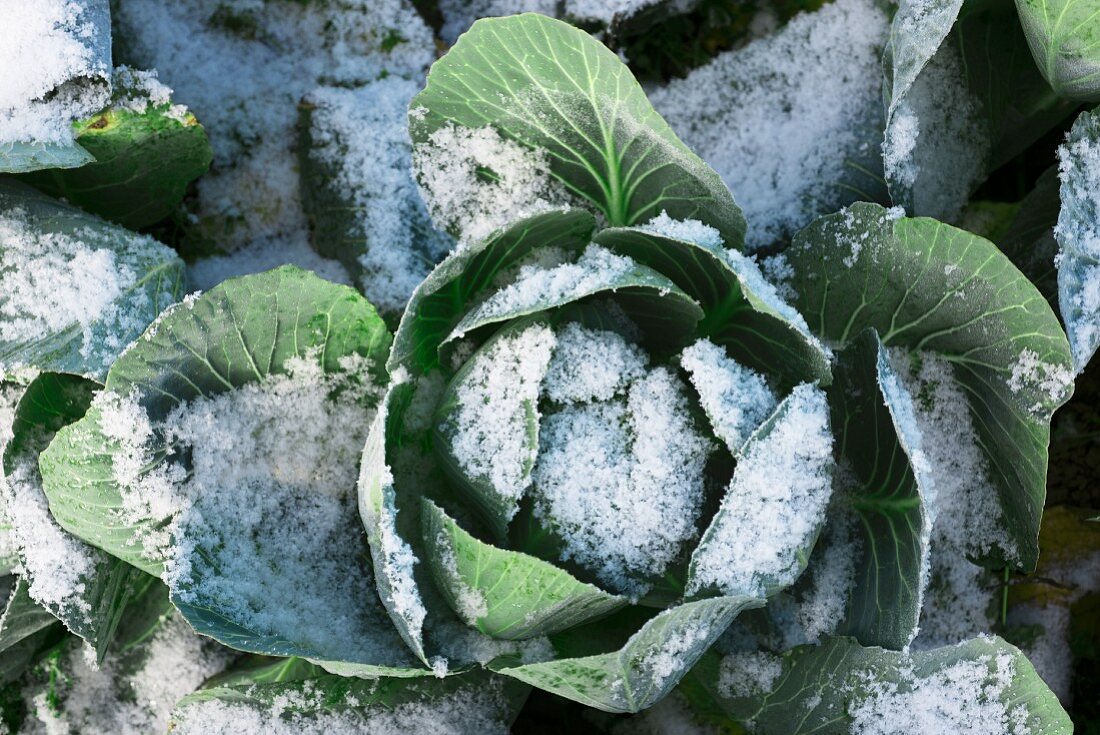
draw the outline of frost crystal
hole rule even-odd
[[[819,215],[850,203],[838,183],[850,175],[853,161],[875,166],[876,131],[882,127],[881,74],[880,56],[889,29],[886,14],[873,0],[837,0],[816,12],[797,16],[775,35],[750,42],[745,48],[727,52],[687,76],[651,93],[652,102],[680,137],[722,176],[743,210],[749,225],[747,241],[750,248],[761,247],[789,235]]]
[[[628,341],[617,332],[588,329],[571,321],[557,332],[557,342],[543,384],[545,395],[555,402],[567,404],[597,400],[606,401],[619,394],[634,380],[643,376],[648,359],[643,350]]]
[[[782,671],[782,662],[779,656],[765,652],[740,652],[722,656],[718,685],[718,690],[721,695],[728,698],[759,697],[769,693]]]
[[[639,227],[640,230],[664,237],[695,243],[710,248],[718,248],[723,246],[723,241],[718,230],[697,220],[677,220],[670,217],[663,209],[660,214]]]
[[[801,570],[799,563],[801,551],[813,544],[831,495],[832,445],[825,392],[805,383],[797,387],[786,400],[770,429],[745,448],[719,511],[693,557],[689,594],[713,586],[728,594],[763,595],[771,584],[789,585]]]
[[[691,382],[699,394],[701,403],[717,436],[736,454],[750,435],[773,411],[778,401],[763,376],[741,365],[727,355],[724,349],[705,339],[701,339],[683,351],[680,360],[683,367],[689,374]]]

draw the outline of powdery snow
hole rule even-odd
[[[493,127],[471,128],[447,124],[432,132],[428,140],[416,147],[413,154],[413,165],[422,196],[436,226],[457,236],[460,246],[481,240],[497,229],[523,218],[554,209],[565,208],[569,200],[562,185],[551,177],[548,157],[545,151],[531,149],[502,137]],[[492,172],[492,178],[483,175],[484,170]],[[414,108],[410,114],[419,114]]]
[[[202,258],[187,265],[187,276],[191,289],[208,290],[230,278],[266,271],[284,264],[292,264],[315,273],[328,281],[351,286],[353,282],[346,269],[339,261],[323,257],[312,248],[305,233],[290,234],[284,238],[271,240],[259,240],[255,244],[244,246],[228,254]]]
[[[304,101],[311,106],[309,158],[322,170],[333,174],[325,177],[324,192],[338,196],[339,202],[326,203],[332,207],[350,208],[354,221],[351,231],[344,233],[347,243],[318,243],[322,246],[355,248],[361,273],[358,285],[371,302],[384,311],[399,312],[417,285],[452,246],[450,238],[434,230],[411,173],[412,157],[407,121],[408,103],[419,90],[421,83],[391,76],[355,89],[328,87],[312,91]],[[323,211],[314,213],[317,218],[327,216]]]
[[[544,394],[553,401],[564,404],[608,400],[622,393],[631,382],[644,374],[649,358],[640,347],[629,342],[617,332],[585,328],[576,322],[570,322],[556,332],[557,340],[543,383]]]
[[[546,325],[535,324],[517,333],[503,336],[476,354],[466,365],[466,371],[457,384],[457,406],[447,420],[455,428],[450,439],[452,454],[467,477],[487,481],[500,498],[513,503],[519,500],[528,485],[527,475],[534,460],[533,448],[528,446],[526,424],[529,409],[538,416],[536,403],[541,383],[549,364],[556,337]]]
[[[883,160],[893,199],[906,205],[914,216],[931,216],[948,222],[959,216],[972,190],[984,177],[989,144],[988,135],[981,117],[981,103],[968,89],[961,54],[954,44],[944,44],[921,72],[907,94],[899,101],[883,144]]]
[[[574,301],[583,296],[613,287],[639,266],[631,258],[615,254],[600,246],[591,243],[576,261],[545,267],[536,262],[521,266],[513,282],[493,294],[464,317],[454,331],[460,337],[469,325],[485,320],[531,312]]]
[[[1082,372],[1100,344],[1100,113],[1083,113],[1075,123],[1066,143],[1058,149],[1061,207],[1055,234],[1060,247],[1057,257],[1060,311],[1065,318],[1076,370]]]
[[[47,232],[40,229],[41,221],[16,205],[0,212],[0,337],[0,343],[24,344],[44,339],[70,329],[82,331],[81,354],[88,366],[107,364],[146,326],[145,315],[151,306],[148,293],[144,289],[135,287],[151,257],[162,252],[167,260],[172,251],[150,238],[136,235],[104,223],[100,229],[85,227],[65,232]]]
[[[702,507],[704,488],[703,471],[713,444],[697,429],[689,413],[686,388],[671,370],[658,366],[631,384],[625,398],[571,405],[543,418],[539,439],[539,457],[532,475],[535,517],[555,530],[564,540],[563,557],[581,564],[612,590],[637,597],[643,595],[651,585],[650,579],[660,576],[697,533],[695,524]]]
[[[970,413],[967,396],[955,380],[952,366],[932,353],[921,353],[918,367],[903,348],[889,348],[889,358],[899,382],[913,398],[914,419],[921,436],[921,464],[933,480],[924,497],[932,522],[930,571],[931,585],[924,597],[920,632],[912,645],[922,649],[957,643],[989,630],[988,610],[996,590],[996,583],[986,571],[970,562],[966,556],[980,556],[998,549],[1010,559],[1016,557],[1016,548],[1003,532],[1003,514],[986,456],[982,452]]]
[[[785,586],[793,582],[800,570],[798,555],[812,544],[821,525],[832,492],[833,440],[829,426],[829,412],[824,391],[805,383],[795,388],[779,409],[780,413],[767,434],[758,434],[745,448],[721,506],[693,557],[687,594],[714,587],[726,594],[764,595],[772,584]]]
[[[1028,715],[1025,705],[1004,701],[1015,672],[1014,662],[1007,653],[953,664],[924,677],[917,677],[912,671],[900,670],[900,683],[879,680],[868,674],[868,681],[858,686],[858,693],[849,704],[848,713],[852,720],[849,731],[853,735],[909,735],[913,733],[957,733],[961,735],[1026,735],[1031,732],[1027,724]]]
[[[162,422],[152,423],[133,397],[104,393],[95,399],[103,432],[115,447],[113,472],[123,494],[125,521],[140,527],[145,556],[165,562],[165,580],[181,601],[210,607],[259,633],[275,636],[318,652],[316,656],[387,663],[395,655],[381,631],[393,633],[379,605],[370,572],[363,565],[367,543],[356,509],[356,484],[359,456],[378,396],[376,387],[359,379],[365,369],[362,357],[342,357],[341,372],[325,374],[313,354],[285,362],[285,372],[209,397],[198,398],[177,407]],[[153,463],[153,451],[164,443],[175,456],[189,456],[190,472],[173,462]]]
[[[729,698],[758,697],[768,694],[782,672],[782,659],[777,655],[762,651],[730,653],[722,657],[717,685],[718,691],[722,696]]]
[[[64,675],[57,678],[57,709],[47,700],[44,691],[31,696],[29,711],[31,726],[40,725],[51,735],[87,734],[92,735],[141,735],[166,731],[170,712],[179,698],[197,689],[205,680],[224,669],[234,657],[234,652],[196,634],[178,614],[168,613],[169,617],[156,628],[152,636],[126,654],[123,659],[109,658],[98,668],[94,663],[94,652],[71,643],[62,654],[59,666]]]
[[[405,0],[335,0],[323,3],[278,2],[269,6],[248,0],[195,0],[184,3],[165,3],[160,0],[129,0],[119,5],[112,19],[130,64],[158,70],[160,79],[175,90],[177,101],[188,105],[207,130],[215,154],[211,172],[198,181],[198,229],[229,251],[262,239],[291,242],[304,237],[307,229],[300,201],[296,143],[297,106],[302,97],[318,86],[359,86],[388,74],[419,80],[434,56],[431,32]]]
[[[762,375],[741,365],[727,355],[724,349],[705,339],[700,339],[681,353],[680,360],[682,366],[688,373],[693,386],[699,394],[701,404],[710,421],[715,433],[735,455],[739,453],[742,446],[751,434],[775,409],[778,399]]]
[[[718,230],[697,220],[679,220],[671,218],[663,209],[660,214],[636,228],[642,231],[669,238],[695,243],[708,248],[717,248],[722,247],[724,243]]]
[[[110,98],[110,39],[103,37],[111,31],[107,22],[106,0],[3,0],[0,4],[0,15],[4,20],[4,31],[0,41],[0,67],[6,70],[0,77],[0,143],[18,142],[69,145],[73,143],[72,123],[93,114],[106,106]]]
[[[85,544],[62,529],[53,518],[43,491],[35,457],[31,460],[20,462],[0,483],[0,492],[23,568],[29,583],[28,592],[34,601],[58,614],[90,624],[93,611],[85,598],[87,580],[92,578],[98,564],[106,558],[106,554]]]
[[[874,0],[836,0],[816,12],[799,15],[773,35],[750,42],[746,47],[724,53],[684,78],[652,92],[651,101],[685,143],[713,167],[730,187],[748,222],[747,245],[756,249],[787,237],[818,216],[851,202],[854,195],[838,183],[851,178],[854,165],[873,168],[878,157],[876,135],[883,125],[880,58],[888,31],[887,13]]]

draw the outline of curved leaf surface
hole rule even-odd
[[[382,361],[391,340],[379,316],[355,290],[326,282],[292,266],[228,281],[167,311],[111,368],[105,390],[82,420],[62,430],[40,459],[46,491],[58,522],[80,537],[152,573],[164,573],[177,608],[196,630],[239,650],[344,664],[347,673],[366,675],[421,675],[370,593],[373,588],[366,564],[366,540],[350,505],[355,466],[344,467],[335,478],[350,475],[349,487],[314,488],[308,478],[324,468],[280,464],[287,452],[304,453],[309,447],[283,445],[319,441],[299,432],[298,424],[323,428],[338,415],[350,437],[364,434],[384,373]],[[258,584],[222,568],[238,562],[223,555],[237,537],[254,541],[236,549],[267,576]],[[306,629],[271,607],[306,604],[333,617]],[[233,448],[239,441],[251,464],[219,458],[221,449],[200,444],[210,437]],[[340,558],[343,592],[323,582],[328,572],[312,565]],[[293,549],[264,529],[294,528],[301,518],[311,525],[296,535]],[[352,449],[313,457],[318,464],[356,462],[359,444]],[[312,582],[308,600],[274,599],[276,589],[287,596]],[[348,610],[339,596],[361,585],[365,594]],[[199,438],[188,438],[186,423],[194,414],[204,418]],[[333,646],[328,629],[352,644]],[[342,446],[337,437],[325,435],[335,448]]]
[[[1050,414],[1068,398],[1073,388],[1069,345],[1055,315],[1040,293],[991,242],[928,218],[896,218],[878,205],[858,204],[841,213],[823,218],[799,234],[786,255],[795,273],[791,285],[799,296],[796,303],[817,335],[843,347],[870,326],[879,331],[883,344],[933,352],[954,366],[955,375],[966,394],[982,448],[992,469],[1008,533],[1019,556],[1012,561],[1023,569],[1033,568],[1037,554],[1036,538],[1044,500]]]
[[[58,430],[82,418],[99,385],[75,376],[44,373],[31,382],[16,408],[12,438],[3,455],[6,489],[0,482],[0,491],[8,498],[9,508],[20,508],[12,515],[22,547],[24,575],[32,595],[70,630],[88,642],[95,650],[99,661],[103,660],[120,620],[138,588],[144,584],[146,575],[137,568],[73,537],[59,527],[49,514],[38,467],[38,458]],[[47,591],[44,596],[35,588],[37,578]]]
[[[183,291],[183,264],[174,251],[148,237],[138,235],[41,194],[24,184],[9,180],[0,181],[0,307],[6,319],[0,333],[0,375],[24,367],[84,376],[102,382],[110,365],[130,342],[137,338],[165,306],[176,301]]]
[[[741,611],[761,606],[763,601],[750,597],[718,597],[681,604],[663,611],[648,621],[617,651],[580,657],[568,657],[540,663],[520,664],[503,658],[489,664],[492,669],[563,697],[609,712],[637,712],[654,704],[668,693]]]
[[[1100,101],[1100,22],[1100,11],[1090,0],[1016,0],[1016,6],[1036,64],[1053,89],[1062,96],[1076,100]]]
[[[691,674],[697,685],[732,718],[752,721],[755,731],[765,735],[844,734],[881,726],[885,721],[897,727],[896,717],[906,717],[903,729],[915,732],[949,732],[972,728],[982,732],[1004,731],[1008,723],[1019,723],[1019,730],[1037,735],[1070,735],[1073,725],[1055,697],[1022,653],[998,637],[975,638],[955,646],[908,654],[861,646],[849,638],[832,638],[817,646],[799,646],[774,661],[767,677],[761,678],[758,658],[736,654],[718,664],[715,656]]]
[[[435,132],[450,125],[473,130],[490,127],[547,161],[550,176],[587,207],[602,214],[612,227],[639,224],[665,211],[676,219],[698,219],[717,228],[729,246],[740,249],[744,239],[745,221],[720,177],[677,138],[620,59],[586,32],[536,13],[477,21],[431,69],[425,89],[411,102],[410,128],[415,150],[420,151]],[[422,176],[422,181],[431,191],[431,183]]]
[[[95,160],[80,167],[28,173],[18,178],[51,196],[61,198],[87,211],[132,229],[149,226],[170,215],[182,201],[189,183],[207,171],[212,159],[212,152],[203,128],[190,112],[181,112],[168,102],[150,105],[141,113],[124,107],[112,107],[74,126],[77,144]]]
[[[830,554],[855,551],[853,588],[847,591],[847,609],[837,632],[855,637],[862,645],[901,649],[909,645],[917,631],[925,582],[923,568],[927,562],[932,521],[924,500],[924,488],[931,488],[932,480],[920,454],[920,437],[913,415],[912,399],[897,379],[884,348],[873,329],[865,331],[840,355],[829,397],[837,441],[836,453],[847,470],[839,479],[837,501],[852,520],[855,547],[827,549]]]
[[[424,540],[435,580],[452,608],[465,623],[495,638],[520,639],[562,631],[611,613],[627,604],[625,599],[578,580],[557,566],[524,553],[495,547],[481,541],[463,529],[437,506],[426,499],[423,512]]]
[[[527,686],[483,671],[442,679],[403,680],[399,679],[362,680],[329,675],[290,681],[270,682],[224,683],[198,691],[182,699],[173,711],[170,730],[180,735],[209,733],[214,724],[229,721],[254,723],[259,731],[340,732],[433,732],[506,733],[526,698]]]
[[[1076,373],[1082,372],[1100,345],[1100,228],[1100,197],[1097,192],[1100,181],[1100,110],[1082,114],[1074,124],[1066,143],[1060,150],[1061,206],[1054,234],[1060,247],[1057,260],[1058,302],[1070,340]]]

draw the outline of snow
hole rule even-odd
[[[7,70],[0,78],[0,144],[15,142],[69,145],[73,143],[71,124],[106,107],[110,96],[110,30],[106,22],[106,0],[3,0],[0,4],[0,15],[4,20],[4,32],[0,41],[0,68]]]
[[[965,392],[956,381],[951,365],[933,353],[920,353],[918,361],[902,348],[889,348],[889,358],[900,385],[913,397],[914,420],[921,436],[921,465],[933,480],[923,496],[932,520],[930,569],[931,586],[924,597],[920,632],[913,645],[919,650],[957,643],[989,630],[988,610],[997,587],[986,571],[970,562],[968,556],[980,557],[998,550],[1011,561],[1019,555],[1012,540],[1003,534],[1003,510],[991,477],[989,464],[976,433]]]
[[[364,565],[367,541],[355,507],[359,457],[378,397],[378,389],[360,377],[366,370],[365,357],[344,356],[338,372],[322,373],[318,351],[286,360],[283,374],[274,374],[224,393],[196,398],[173,409],[162,422],[152,423],[133,395],[100,394],[93,405],[99,410],[101,429],[113,446],[113,474],[122,492],[125,521],[141,530],[144,555],[165,562],[164,578],[178,600],[211,609],[250,629],[316,651],[316,657],[376,663],[390,661],[401,645],[379,604],[370,572]],[[189,472],[175,462],[153,462],[156,449],[167,445],[170,455],[189,457]]]
[[[642,231],[668,238],[695,243],[708,248],[719,248],[723,246],[723,241],[718,230],[697,220],[679,220],[671,218],[663,209],[662,212],[636,228]]]
[[[562,185],[551,177],[548,155],[545,151],[531,149],[503,137],[493,127],[471,128],[446,124],[431,133],[428,140],[418,145],[413,153],[413,166],[423,199],[437,228],[455,234],[459,239],[459,247],[482,240],[494,231],[518,220],[549,210],[565,208],[569,200]],[[478,172],[485,170],[492,172],[492,179]],[[419,114],[415,108],[410,115]]]
[[[921,678],[903,666],[900,670],[900,682],[877,681],[871,673],[867,683],[859,686],[858,693],[849,704],[848,713],[852,720],[849,731],[854,735],[908,735],[912,733],[958,733],[962,735],[1025,735],[1031,731],[1027,724],[1026,706],[1004,701],[1015,672],[1014,662],[1007,653],[954,663]]]
[[[704,724],[698,721],[690,704],[678,692],[674,691],[655,705],[630,718],[617,722],[610,731],[614,735],[716,735],[721,731],[716,727]]]
[[[38,472],[36,457],[18,463],[0,485],[0,491],[25,574],[29,582],[28,592],[35,601],[54,612],[89,625],[93,611],[85,598],[87,581],[93,578],[98,564],[107,556],[72,536],[62,529],[51,515]]]
[[[531,410],[537,420],[538,412],[535,406],[543,377],[547,371],[555,341],[554,333],[545,325],[535,324],[517,333],[503,336],[481,350],[468,362],[456,388],[457,406],[445,420],[454,427],[450,440],[452,454],[465,475],[472,479],[486,481],[500,498],[512,503],[513,515],[518,506],[514,505],[526,490],[533,452],[528,445],[526,425]]]
[[[174,256],[171,250],[148,237],[136,235],[105,223],[62,230],[54,221],[31,214],[20,206],[0,207],[0,287],[0,343],[25,344],[45,339],[71,328],[81,331],[80,353],[88,365],[108,364],[146,325],[146,315],[151,305],[148,292],[135,286],[153,258],[167,260]]]
[[[454,547],[449,534],[441,531],[436,538],[434,552],[441,565],[448,589],[452,591],[457,605],[456,611],[461,619],[468,625],[476,627],[478,620],[488,614],[487,601],[481,592],[467,584],[459,571]]]
[[[728,654],[722,657],[717,685],[718,692],[725,698],[761,697],[770,693],[775,682],[782,672],[782,660],[778,655],[761,651],[755,652],[740,652]]]
[[[856,562],[863,552],[863,542],[856,532],[857,519],[851,510],[831,507],[822,537],[818,542],[821,553],[814,554],[806,572],[808,582],[803,588],[793,611],[793,618],[799,630],[798,635],[803,642],[818,642],[822,636],[834,633],[839,623],[844,620],[850,598],[856,583]],[[843,484],[837,482],[834,486],[834,502],[842,491]],[[844,472],[843,468],[837,469],[838,479]]]
[[[878,157],[876,134],[882,128],[881,53],[889,31],[886,12],[872,0],[838,0],[815,12],[797,16],[775,34],[749,43],[746,47],[721,54],[704,66],[652,93],[651,101],[685,143],[714,168],[730,187],[748,222],[747,245],[751,250],[788,237],[815,217],[850,203],[852,195],[837,183],[850,178],[853,165],[874,168]]]
[[[802,335],[804,339],[822,353],[831,356],[831,351],[812,334],[802,314],[785,300],[782,294],[792,292],[791,288],[783,282],[776,285],[766,279],[756,258],[728,248],[724,253],[727,263],[736,274],[744,290],[751,292],[768,308],[779,316]],[[780,261],[778,272],[774,262],[771,266],[772,272],[781,275],[785,273],[794,274],[788,263],[785,269]]]
[[[1030,393],[1037,393],[1046,398],[1049,403],[1038,402],[1030,407],[1030,411],[1038,416],[1046,418],[1050,414],[1049,405],[1056,405],[1065,399],[1072,388],[1074,380],[1074,373],[1069,367],[1042,361],[1034,350],[1026,348],[1021,353],[1016,363],[1013,364],[1011,374],[1007,381],[1010,389],[1014,394],[1023,391]]]
[[[89,735],[140,735],[167,730],[169,713],[179,698],[197,689],[205,680],[224,669],[232,660],[234,653],[194,633],[178,614],[166,613],[169,617],[160,622],[151,636],[120,658],[109,658],[99,668],[94,665],[94,651],[89,662],[88,650],[72,643],[62,653],[59,665],[62,674],[56,682],[57,707],[47,700],[44,691],[32,697],[28,714],[51,735],[78,733]]]
[[[519,269],[515,281],[494,293],[465,316],[454,331],[460,338],[469,326],[481,322],[540,310],[574,301],[581,297],[598,291],[612,289],[639,266],[631,258],[615,254],[600,246],[590,243],[577,261],[546,267],[537,262],[526,264]]]
[[[1058,149],[1061,207],[1055,233],[1060,248],[1057,258],[1060,310],[1066,322],[1076,370],[1082,372],[1100,344],[1100,223],[1100,115],[1095,112],[1082,114],[1075,123],[1066,142]]]
[[[468,733],[483,733],[487,735],[506,735],[510,729],[500,715],[506,709],[501,684],[498,680],[474,690],[468,687],[416,701],[387,706],[380,704],[360,704],[357,697],[350,694],[339,697],[307,680],[300,690],[286,689],[272,695],[265,705],[236,701],[214,699],[189,703],[176,711],[173,720],[175,735],[361,735],[403,735],[407,733],[431,733],[435,735],[464,735]]]
[[[981,103],[968,89],[961,55],[955,44],[944,44],[921,72],[907,94],[899,100],[883,144],[883,161],[895,202],[905,203],[913,216],[931,216],[944,221],[952,221],[960,215],[974,187],[984,178],[989,140],[982,118]]]
[[[691,595],[714,586],[725,594],[764,596],[772,585],[787,586],[800,574],[800,557],[814,543],[831,496],[833,459],[828,405],[823,391],[809,384],[801,384],[785,399],[767,433],[758,433],[744,449],[719,511],[692,558],[687,594]]]
[[[407,106],[422,85],[393,75],[355,89],[328,87],[314,90],[304,100],[312,109],[309,136],[311,144],[307,154],[315,166],[326,172],[324,188],[337,196],[341,205],[349,208],[355,223],[343,237],[353,243],[340,246],[356,248],[358,264],[362,271],[358,285],[370,301],[385,312],[400,312],[414,289],[453,244],[449,238],[434,230],[411,173],[411,147],[407,126]],[[334,215],[323,212],[327,203],[321,202],[321,211],[314,212],[315,219]]]
[[[689,374],[691,383],[699,395],[701,404],[709,419],[714,432],[736,456],[749,436],[775,410],[778,400],[762,375],[738,363],[727,355],[724,349],[705,339],[700,339],[681,353],[680,360],[682,366]]]
[[[169,107],[165,112],[168,118],[184,124],[189,114],[186,106],[171,104],[172,89],[159,81],[157,72],[135,69],[125,66],[119,66],[114,69],[113,76],[114,91],[112,97],[112,108],[125,110],[137,114],[144,114],[151,108]]]
[[[419,79],[434,57],[431,33],[405,0],[335,0],[323,3],[280,3],[277,12],[267,12],[262,3],[246,0],[195,0],[185,3],[165,3],[160,0],[130,0],[119,4],[112,19],[128,62],[142,68],[157,69],[161,80],[175,90],[177,101],[189,106],[207,130],[215,154],[211,172],[198,181],[197,228],[228,251],[263,240],[305,239],[307,227],[300,203],[296,129],[299,100],[319,86],[358,86],[388,75]]]
[[[644,374],[648,357],[642,349],[628,341],[618,332],[586,328],[575,322],[570,322],[556,332],[556,342],[542,386],[544,395],[556,403],[569,404],[593,401],[605,401],[622,394],[630,383]]]
[[[704,491],[703,469],[713,445],[697,427],[689,414],[685,384],[668,368],[658,367],[632,382],[625,397],[567,406],[543,419],[539,437],[539,456],[532,474],[535,518],[554,529],[564,542],[563,558],[584,566],[610,589],[636,597],[642,596],[697,533],[695,524],[701,510]]]

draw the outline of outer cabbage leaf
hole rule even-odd
[[[45,193],[65,200],[87,211],[132,229],[149,226],[171,214],[182,201],[189,183],[207,171],[213,156],[204,129],[190,112],[181,112],[168,102],[161,104],[149,104],[142,113],[120,106],[112,107],[73,126],[77,144],[95,160],[81,167],[27,173],[19,178]]]
[[[1016,0],[1016,6],[1037,66],[1051,86],[1059,95],[1075,100],[1100,101],[1100,27],[1098,10],[1094,3],[1084,0]]]
[[[64,623],[68,629],[87,641],[95,650],[99,661],[103,660],[121,619],[136,591],[153,579],[133,566],[75,538],[68,538],[46,552],[49,560],[43,568],[38,556],[23,558],[24,576],[34,594],[34,579],[40,575],[52,576],[58,574],[57,563],[73,569],[84,568],[88,570],[61,599],[43,603],[44,607]],[[98,385],[75,376],[47,373],[37,377],[27,388],[16,409],[12,439],[2,455],[8,487],[1,491],[33,507],[37,505],[33,496],[42,497],[40,513],[47,513],[37,459],[58,430],[83,417]],[[39,536],[27,540],[32,544],[51,543],[54,537],[36,525],[23,533]],[[36,516],[35,522],[55,525],[52,518],[44,520]],[[53,587],[56,580],[48,578],[40,581]],[[56,533],[68,536],[67,532],[57,528]],[[55,584],[66,584],[58,579]]]
[[[676,219],[698,219],[717,228],[729,246],[740,249],[744,239],[745,221],[720,177],[692,152],[676,136],[650,104],[644,92],[618,57],[588,34],[565,23],[535,14],[480,20],[430,70],[426,88],[411,103],[410,129],[416,152],[422,154],[432,134],[449,125],[475,130],[490,126],[501,135],[531,151],[548,165],[549,176],[588,208],[601,213],[612,227],[639,224],[665,211]],[[421,182],[433,197],[433,182],[421,177]],[[440,184],[452,184],[453,179],[441,179]]]
[[[961,727],[1002,728],[1008,723],[1020,723],[1021,730],[1038,735],[1068,735],[1073,729],[1069,718],[1025,656],[998,637],[972,639],[956,646],[911,653],[865,648],[848,638],[832,638],[817,646],[799,646],[763,664],[751,654],[734,654],[725,661],[710,653],[691,674],[685,693],[706,706],[716,705],[732,718],[752,721],[755,731],[765,735],[844,734],[885,722],[918,732],[949,732]],[[895,721],[903,717],[908,726]]]
[[[194,399],[214,397],[289,371],[293,360],[316,361],[325,373],[343,372],[343,360],[356,355],[364,360],[356,379],[376,386],[384,377],[382,361],[391,340],[375,310],[352,289],[325,282],[310,273],[288,266],[261,274],[229,280],[204,295],[168,310],[109,370],[105,391],[120,396],[134,396],[151,421],[161,421],[175,408]],[[40,460],[46,489],[56,520],[70,532],[151,573],[161,574],[165,560],[151,555],[141,540],[169,520],[127,511],[122,482],[115,469],[126,446],[107,432],[105,409],[97,403],[82,420],[60,431]],[[361,600],[366,615],[377,615],[380,624],[363,630],[357,621],[348,621],[349,631],[377,651],[381,660],[345,660],[346,652],[299,640],[293,631],[263,632],[235,610],[223,607],[201,583],[202,575],[218,576],[217,566],[202,566],[185,586],[173,581],[172,601],[196,630],[240,650],[272,655],[305,657],[323,664],[330,662],[349,674],[415,676],[430,673],[417,667],[371,598]],[[174,448],[158,438],[150,450],[156,459],[141,467],[140,477],[147,477],[172,463]],[[217,553],[196,538],[188,564]],[[366,549],[365,539],[358,534],[345,542]],[[263,561],[279,570],[277,557]],[[318,587],[311,594],[323,596],[327,590]],[[247,580],[222,580],[231,584]]]
[[[46,196],[19,182],[0,180],[0,219],[4,228],[0,240],[0,307],[4,311],[6,329],[0,331],[0,375],[21,367],[76,374],[102,382],[109,367],[125,347],[142,333],[164,307],[178,299],[183,289],[183,263],[171,249],[146,236],[140,236]],[[65,274],[78,267],[83,272]]]
[[[1059,307],[1069,335],[1075,370],[1081,373],[1100,345],[1100,197],[1097,192],[1100,181],[1100,111],[1084,112],[1074,124],[1065,146],[1060,151],[1061,186],[1060,190],[1061,206],[1055,233],[1059,246],[1059,253],[1057,258]]]
[[[817,335],[838,345],[846,345],[868,326],[877,329],[884,345],[933,352],[954,366],[955,375],[966,394],[983,451],[989,459],[1005,519],[1005,531],[1016,553],[1014,559],[986,559],[989,563],[1002,566],[1010,561],[1022,569],[1033,569],[1037,555],[1037,531],[1044,501],[1050,416],[1073,392],[1069,345],[1057,319],[1040,293],[991,242],[928,218],[898,218],[876,205],[858,204],[840,213],[823,218],[799,234],[786,255],[796,274],[790,284],[798,294],[796,303]]]

